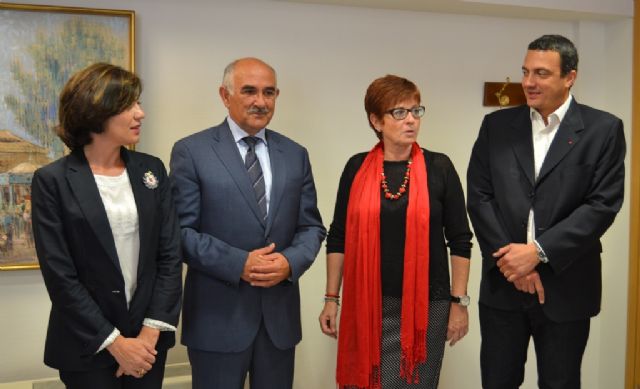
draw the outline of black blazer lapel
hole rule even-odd
[[[532,187],[535,181],[534,179],[535,171],[534,164],[533,145],[531,120],[529,114],[530,112],[527,106],[516,118],[511,124],[511,131],[510,131],[512,147],[516,158],[521,168],[531,185]]]
[[[121,271],[119,262],[112,233],[105,209],[103,204],[94,178],[82,149],[78,149],[67,157],[67,168],[66,177],[72,191],[88,223],[99,241],[117,269]]]
[[[243,161],[239,153],[233,137],[226,121],[217,127],[217,131],[213,131],[213,138],[212,147],[235,182],[240,192],[247,202],[250,208],[260,223],[264,225],[264,221],[262,220],[261,211],[259,210],[254,190],[253,189]]]
[[[123,147],[121,153],[123,159],[125,163],[135,201],[138,214],[140,247],[137,274],[140,275],[146,263],[145,258],[146,251],[145,243],[155,241],[149,237],[153,228],[152,223],[154,219],[154,213],[157,208],[154,196],[154,189],[146,187],[143,180],[144,174],[148,171],[135,155]],[[158,177],[159,172],[151,172],[154,176]]]
[[[577,103],[574,99],[561,123],[553,140],[540,170],[538,177],[538,182],[544,179],[566,155],[579,141],[581,137],[580,132],[585,128],[579,111],[579,107]]]

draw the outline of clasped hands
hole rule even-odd
[[[123,375],[129,375],[138,378],[142,378],[152,367],[155,362],[157,353],[155,349],[156,344],[159,337],[159,330],[144,325],[137,338],[126,338],[120,335],[116,339],[107,349],[114,357],[119,365],[116,373],[116,377],[120,377]]]
[[[269,288],[290,277],[291,271],[287,258],[279,252],[275,252],[275,244],[272,243],[267,246],[249,252],[241,278],[252,286]]]
[[[513,283],[517,290],[532,294],[537,293],[540,304],[544,304],[545,299],[544,290],[539,274],[535,269],[539,262],[535,245],[533,243],[523,244],[512,243],[498,249],[492,256],[497,259],[496,264],[503,275],[509,282]]]

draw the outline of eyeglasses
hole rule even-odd
[[[417,119],[423,116],[425,112],[426,108],[423,106],[416,106],[418,107],[408,108],[410,109],[398,107],[385,112],[390,114],[394,119],[398,120],[402,120],[406,118],[409,112],[411,113],[413,117]]]

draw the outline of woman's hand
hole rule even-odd
[[[155,361],[156,350],[147,344],[147,342],[137,338],[126,338],[122,336],[118,336],[114,342],[106,348],[114,356],[119,365],[116,375],[118,377],[124,374],[140,378],[148,371],[152,368],[152,365]]]
[[[146,342],[148,346],[152,347],[154,350],[157,343],[160,334],[160,330],[144,325],[143,325],[141,330],[137,338],[142,340]]]
[[[337,322],[338,304],[333,301],[325,302],[324,308],[321,313],[319,317],[320,326],[323,333],[328,336],[335,338],[337,338],[338,333],[337,326]]]
[[[468,312],[467,308],[460,305],[456,303],[451,303],[447,333],[447,341],[449,341],[451,346],[455,345],[458,341],[462,339],[468,332]]]
[[[157,329],[143,325],[141,330],[139,334],[136,338],[141,340],[146,343],[147,346],[155,349],[156,344],[159,337],[160,331]],[[117,378],[125,373],[125,369],[120,365],[116,373]],[[140,378],[145,374],[147,370],[145,370],[145,373],[140,374],[141,370],[137,370],[133,376]]]

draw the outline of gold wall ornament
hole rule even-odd
[[[499,106],[508,106],[510,101],[509,95],[503,94],[506,88],[510,82],[510,77],[506,77],[506,81],[500,90],[500,91],[496,92],[495,95],[498,101]]]
[[[506,82],[485,82],[484,85],[483,106],[498,107],[502,108],[503,107],[514,106],[526,104],[526,99],[521,84],[510,82],[510,77],[506,77]]]

